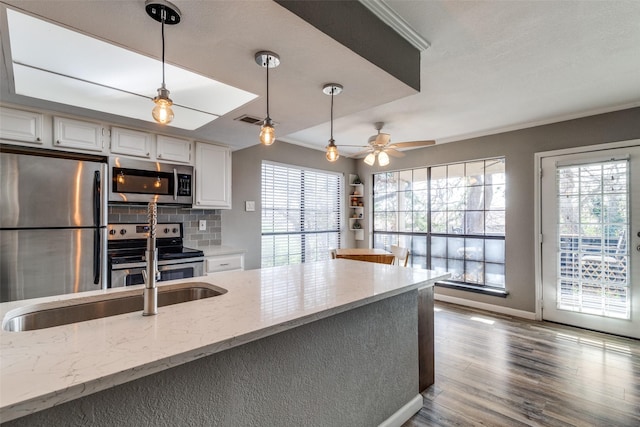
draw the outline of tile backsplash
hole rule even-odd
[[[211,210],[195,209],[167,206],[158,206],[158,223],[183,223],[184,238],[183,241],[184,246],[203,250],[211,246],[220,246],[222,241],[221,222],[221,214],[220,210]],[[110,205],[108,211],[108,223],[145,223],[148,221],[147,216],[147,206]],[[199,231],[199,220],[206,220],[207,226],[207,231]]]

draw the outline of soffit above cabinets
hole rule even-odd
[[[7,15],[15,94],[152,122],[150,102],[158,88],[161,74],[161,62],[150,57],[46,21],[9,9]],[[171,125],[183,129],[194,130],[253,100],[257,95],[222,83],[182,68],[168,64],[166,68],[166,80],[172,93],[176,118]]]

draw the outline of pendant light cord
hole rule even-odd
[[[331,91],[331,114],[330,121],[331,133],[330,138],[333,142],[333,112],[334,94],[335,88],[332,88]]]
[[[272,58],[268,55],[266,55],[266,71],[267,69],[266,76],[267,90],[266,94],[267,98],[267,106],[266,110],[268,119],[270,118],[269,111],[269,72],[270,58]]]
[[[161,25],[162,47],[162,87],[165,88],[165,36],[164,29],[166,17],[166,10],[164,6],[162,6],[161,13]]]

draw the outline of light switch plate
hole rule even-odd
[[[199,231],[206,231],[206,220],[199,220]]]
[[[246,201],[245,204],[245,209],[247,212],[251,211],[255,211],[255,201]]]

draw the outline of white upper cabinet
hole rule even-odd
[[[195,197],[194,208],[211,209],[231,209],[231,151],[229,147],[221,146],[199,142],[196,142],[195,171]]]
[[[104,148],[103,141],[103,128],[100,123],[90,122],[58,117],[53,117],[53,124],[54,128],[53,137],[53,146],[56,148],[61,148],[76,149],[88,151],[102,152]]]
[[[192,160],[191,157],[192,145],[192,141],[177,138],[159,135],[157,137],[157,159],[163,161],[177,162],[190,164]]]
[[[151,158],[151,150],[153,145],[154,135],[150,133],[128,129],[115,127],[111,127],[111,145],[110,152],[116,154],[120,154],[144,158]]]
[[[39,113],[0,107],[0,139],[28,142],[38,144],[42,144],[43,115]]]

